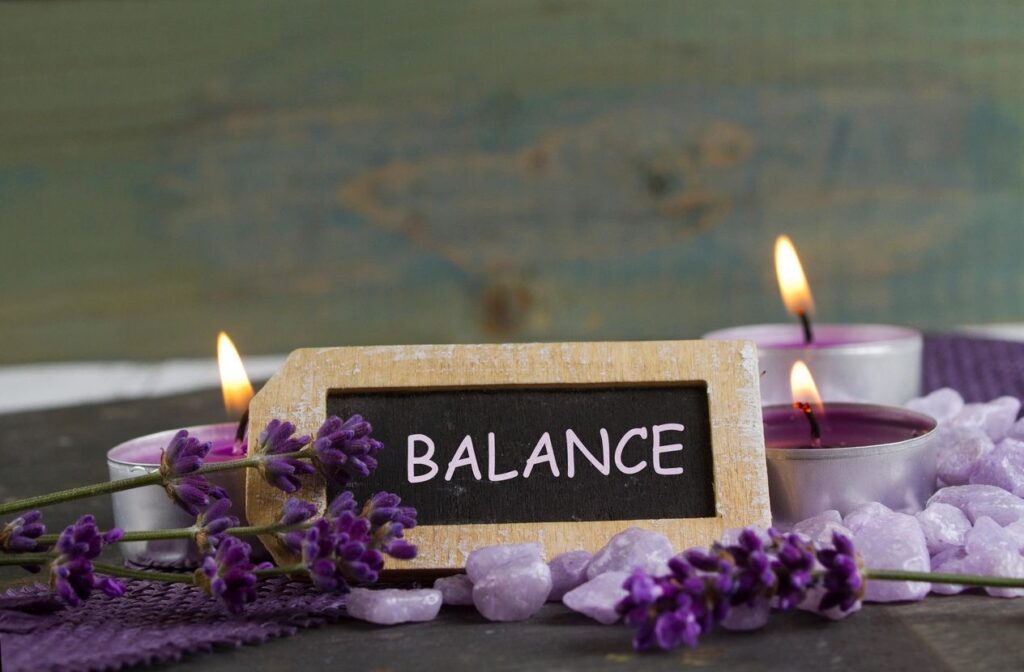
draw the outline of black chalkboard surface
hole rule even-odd
[[[384,443],[377,470],[367,481],[354,485],[360,498],[380,490],[394,491],[417,508],[423,525],[701,518],[715,517],[715,493],[707,385],[690,383],[618,386],[527,386],[365,391],[336,390],[327,392],[326,414],[344,417],[359,413],[374,425],[374,436]]]

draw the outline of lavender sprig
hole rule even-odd
[[[162,453],[159,471],[164,480],[164,488],[171,500],[191,515],[196,516],[202,510],[210,506],[210,499],[224,499],[228,495],[224,489],[211,483],[200,475],[195,475],[203,466],[203,460],[211,448],[211,443],[199,441],[196,437],[190,436],[186,430],[179,430]]]
[[[258,437],[254,452],[261,458],[257,468],[267,482],[287,493],[295,493],[301,485],[299,476],[316,472],[314,466],[308,461],[294,455],[310,442],[311,436],[294,436],[296,428],[293,423],[272,419]]]
[[[251,549],[250,545],[234,537],[225,537],[218,546],[215,555],[206,557],[201,567],[195,573],[195,583],[222,602],[229,612],[240,615],[246,605],[256,600],[257,570],[268,569],[272,566],[268,563],[253,565],[250,559]]]
[[[93,560],[100,554],[105,546],[118,540],[124,534],[120,529],[114,528],[105,533],[99,532],[92,515],[84,515],[74,524],[66,528],[57,541],[56,549],[59,554],[50,564],[50,575],[51,589],[66,603],[71,606],[77,606],[92,593],[94,589],[98,589],[112,597],[118,597],[124,593],[124,586],[119,581],[109,578],[97,578],[94,573]]]
[[[202,553],[216,549],[226,535],[229,529],[239,526],[239,519],[235,516],[227,514],[233,503],[225,497],[214,501],[198,515],[196,522],[195,542]]]
[[[369,476],[377,467],[376,455],[383,447],[382,443],[370,437],[372,426],[359,415],[355,415],[344,421],[335,416],[328,418],[319,429],[312,447],[314,464],[327,481],[340,487],[346,487],[351,480]]]
[[[42,514],[37,510],[33,510],[8,522],[0,531],[0,550],[9,553],[25,553],[35,551],[38,545],[37,539],[45,533],[45,526],[42,521]]]

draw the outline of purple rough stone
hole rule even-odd
[[[377,589],[354,588],[346,597],[345,607],[349,615],[355,618],[378,624],[386,625],[433,620],[438,614],[442,604],[441,591],[430,589],[403,590],[397,589]]]
[[[552,587],[551,571],[547,564],[541,559],[529,559],[504,564],[497,567],[490,573],[474,581],[472,595],[474,604],[479,612],[487,619],[493,621],[515,621],[527,619],[544,606]]]
[[[958,392],[950,388],[943,388],[933,392],[926,396],[910,400],[906,405],[908,409],[931,416],[940,423],[950,420],[960,413],[964,406],[964,400]]]
[[[980,428],[955,429],[951,428],[941,428],[937,438],[938,445],[937,456],[937,475],[945,485],[963,485],[967,484],[977,462],[994,449],[994,444],[990,437]]]
[[[728,615],[720,622],[723,628],[734,631],[750,631],[759,629],[765,626],[769,619],[771,608],[769,600],[763,597],[758,599],[752,604],[743,604],[731,606]]]
[[[855,534],[865,525],[875,520],[880,517],[893,513],[890,508],[878,502],[868,502],[854,509],[847,514],[843,521],[844,525]]]
[[[967,404],[949,423],[955,427],[961,428],[972,427],[979,427],[985,431],[993,441],[999,441],[1006,437],[1016,420],[1021,407],[1020,401],[1014,397],[1004,396],[986,403],[974,404]]]
[[[609,625],[617,622],[620,616],[616,610],[616,606],[629,592],[622,587],[630,573],[622,571],[611,571],[603,573],[568,592],[563,598],[563,603],[570,608],[591,618],[603,624]]]
[[[1019,553],[1017,540],[992,519],[988,517],[980,517],[966,536],[965,548],[967,555],[962,562],[963,571],[989,576],[1024,578],[1024,558]],[[1024,597],[1024,588],[999,588],[987,587],[986,591],[989,595],[997,597]]]
[[[934,555],[951,548],[963,547],[965,534],[971,527],[971,523],[963,512],[953,505],[937,502],[930,505],[924,510],[915,515],[925,537],[929,553]]]
[[[1024,516],[1024,500],[997,486],[972,484],[946,487],[936,492],[928,501],[928,505],[935,503],[947,503],[959,508],[974,523],[982,516],[992,517],[999,525],[1006,526]]]
[[[663,574],[668,572],[667,562],[673,555],[673,550],[668,538],[661,534],[635,527],[631,527],[613,536],[603,548],[596,553],[587,567],[586,574],[589,580],[607,572],[617,571],[630,572],[637,568],[653,574]]]
[[[862,601],[858,600],[848,611],[843,611],[839,605],[835,606],[823,611],[818,608],[827,591],[824,587],[819,586],[809,590],[806,597],[797,607],[800,610],[812,612],[833,621],[841,620],[861,610],[862,606]]]
[[[552,589],[548,601],[560,601],[567,592],[583,584],[586,580],[586,569],[593,556],[589,551],[579,550],[561,554],[552,559],[548,564],[551,571],[552,581]]]
[[[889,512],[876,515],[864,521],[855,532],[854,545],[863,558],[866,566],[873,569],[888,569],[926,572],[930,570],[930,559],[924,535],[916,519],[908,514]],[[923,599],[929,591],[930,584],[922,582],[900,581],[868,581],[864,601],[877,602],[908,601]]]
[[[1024,418],[1017,420],[1008,433],[1006,438],[1013,439],[1020,441],[1024,441]]]
[[[934,556],[931,560],[932,572],[941,573],[964,573],[964,561],[967,555],[966,551],[962,548],[950,548]],[[967,587],[957,584],[932,583],[931,591],[938,594],[953,595],[963,592]]]
[[[543,552],[541,546],[535,543],[528,543],[524,544],[511,544],[487,546],[473,551],[469,554],[466,564],[466,573],[474,584],[481,579],[506,565],[515,564],[524,564],[543,561]]]
[[[834,510],[829,510],[799,522],[793,526],[792,531],[804,536],[817,547],[832,547],[832,532],[838,532],[852,538],[853,532],[843,524],[843,520],[838,511]]]
[[[441,592],[444,605],[457,606],[473,605],[473,599],[472,595],[473,583],[466,574],[458,574],[448,577],[439,578],[433,583],[433,588]]]
[[[1003,439],[994,448],[975,462],[969,481],[972,484],[984,484],[998,486],[1018,496],[1024,495],[1024,443],[1014,439]]]

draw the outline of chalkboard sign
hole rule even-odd
[[[461,568],[469,551],[484,544],[542,541],[549,555],[578,548],[595,549],[614,533],[634,524],[664,532],[679,548],[713,540],[727,527],[769,523],[756,353],[749,342],[670,342],[368,347],[295,351],[282,369],[253,400],[249,413],[256,428],[275,417],[294,421],[302,432],[312,432],[328,415],[362,415],[374,425],[374,436],[385,444],[376,473],[354,488],[361,498],[381,489],[396,492],[418,509],[420,524],[412,534],[420,549],[415,569]],[[251,523],[272,522],[280,508],[281,494],[250,473],[247,488],[247,510]],[[323,483],[313,476],[301,495],[322,504],[328,499]],[[275,557],[287,551],[268,540]]]

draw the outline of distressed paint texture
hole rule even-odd
[[[823,319],[893,321],[930,327],[1021,318],[1024,187],[1021,175],[1024,62],[1024,12],[1016,2],[654,2],[578,0],[353,3],[215,0],[0,4],[0,363],[40,360],[208,354],[217,329],[228,328],[246,353],[281,352],[308,345],[693,337],[714,327],[783,318],[770,267],[771,240],[783,230],[793,235],[806,262]]]

